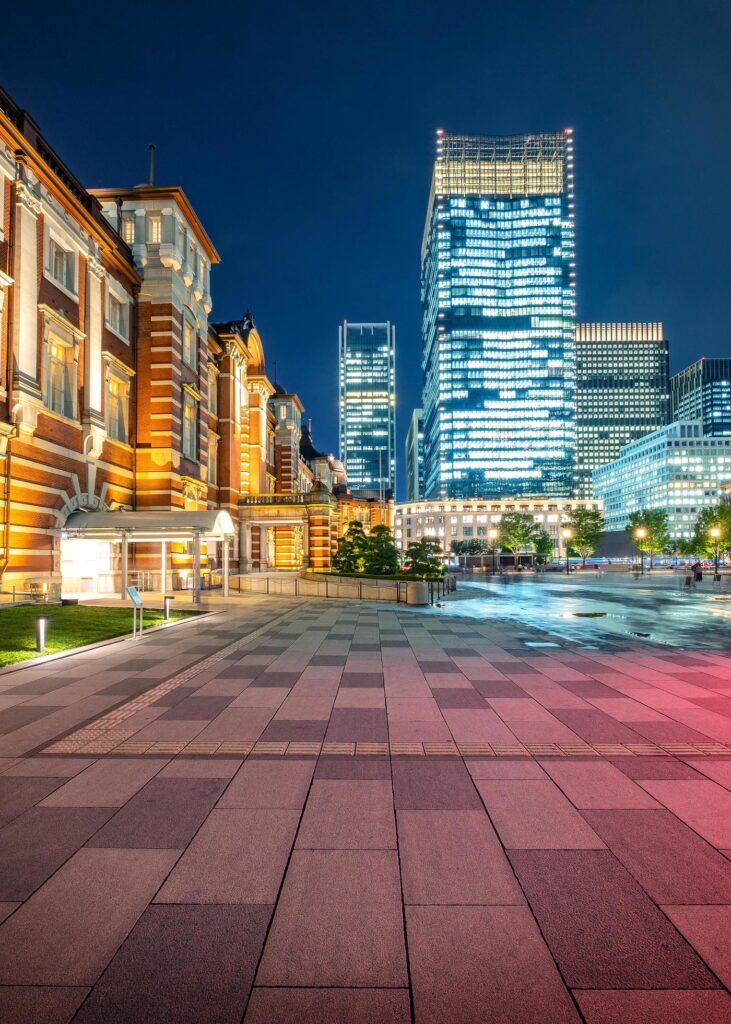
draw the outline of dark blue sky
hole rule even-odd
[[[78,2],[34,5],[32,23],[26,10],[17,7],[17,38],[27,42],[3,54],[3,85],[33,116],[72,169],[87,185],[130,185],[147,179],[147,143],[157,143],[157,183],[182,183],[221,254],[223,263],[212,273],[213,319],[229,319],[251,308],[280,381],[301,394],[321,448],[337,448],[337,326],[342,319],[395,321],[398,347],[399,455],[410,410],[419,400],[419,254],[437,127],[486,135],[574,127],[576,152],[578,301],[580,319],[663,320],[670,338],[673,372],[701,355],[729,355],[729,281],[731,274],[731,5],[725,0],[613,0],[607,3],[523,0],[515,5],[484,0],[393,2],[157,2],[108,5]],[[5,11],[2,20],[9,36],[13,17]]]

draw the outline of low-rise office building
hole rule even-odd
[[[670,536],[677,539],[691,537],[697,516],[703,508],[721,503],[726,487],[731,479],[731,438],[704,436],[702,421],[676,421],[649,435],[624,446],[616,460],[596,470],[593,475],[593,492],[604,504],[606,529],[610,531],[624,529],[632,512],[644,509],[664,509],[667,513]]]

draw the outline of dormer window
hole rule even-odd
[[[160,215],[150,215],[148,219],[148,241],[152,244],[159,244],[161,241],[162,229],[162,221]]]
[[[131,246],[134,243],[135,227],[135,222],[134,217],[128,216],[123,218],[122,223],[122,235],[124,242]]]

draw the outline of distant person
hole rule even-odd
[[[701,582],[703,577],[702,569],[702,565],[700,561],[697,561],[690,567],[694,577],[694,582],[697,583]]]

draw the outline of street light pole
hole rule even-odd
[[[635,537],[638,543],[641,557],[641,575],[644,575],[644,553],[642,543],[647,534],[646,528],[642,527],[638,527],[635,532]]]
[[[720,579],[719,566],[719,558],[721,530],[717,527],[712,527],[709,532],[713,541],[714,561],[714,582],[718,582]]]
[[[566,572],[568,576],[570,573],[569,550],[569,542],[573,534],[571,530],[567,528],[562,531],[563,536],[565,544]]]
[[[489,530],[489,536],[491,544],[492,556],[492,574],[495,575],[496,571],[496,543],[498,535],[498,531],[494,528]]]

